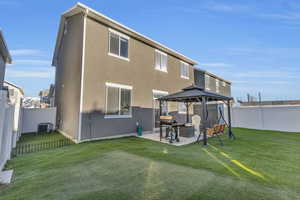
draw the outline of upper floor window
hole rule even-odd
[[[132,87],[130,86],[121,85],[112,83],[106,83],[106,117],[130,117],[131,115],[131,93]]]
[[[206,90],[210,90],[210,76],[206,74],[205,75],[205,88]]]
[[[115,56],[121,58],[128,60],[128,50],[129,44],[128,46],[129,41],[129,37],[126,36],[113,30],[109,30],[109,55]]]
[[[226,87],[226,82],[224,81],[222,81],[222,86],[225,87]]]
[[[220,82],[217,78],[216,80],[216,92],[219,93],[220,91]]]
[[[189,65],[186,63],[181,61],[181,78],[189,79]]]
[[[155,50],[155,69],[162,71],[167,72],[167,54],[164,53],[158,50]]]

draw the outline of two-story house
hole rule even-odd
[[[106,138],[125,136],[136,132],[136,124],[142,125],[144,131],[152,131],[156,129],[158,118],[158,106],[155,99],[194,84],[194,66],[197,62],[123,25],[78,2],[74,7],[64,13],[61,18],[56,44],[53,60],[53,64],[56,68],[55,97],[55,105],[57,109],[57,127],[60,132],[77,142]],[[173,113],[178,113],[178,104],[164,105],[164,112]]]
[[[0,90],[2,90],[4,81],[5,74],[6,64],[11,64],[12,60],[6,44],[2,33],[0,29]]]

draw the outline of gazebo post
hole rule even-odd
[[[187,102],[185,102],[186,110],[186,123],[189,123],[189,103]]]
[[[207,100],[206,102],[206,97],[202,97],[202,118],[201,123],[202,121],[203,135],[203,145],[206,146],[207,144],[207,126],[206,128],[207,124],[206,115],[207,115],[206,104]]]
[[[233,137],[232,131],[231,120],[231,111],[230,100],[227,101],[228,107],[227,105],[228,113],[228,124],[229,128],[228,126],[229,130],[229,138],[232,139]]]
[[[162,138],[162,123],[160,119],[160,118],[162,114],[162,102],[163,101],[159,100],[159,119],[160,133],[160,142]]]

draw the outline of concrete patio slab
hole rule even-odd
[[[159,132],[149,132],[151,133],[146,133],[141,136],[136,136],[138,137],[151,140],[160,142],[176,146],[182,146],[194,143],[197,141],[198,134],[194,134],[196,135],[193,137],[188,138],[186,137],[179,137],[179,140],[181,141],[177,142],[169,143],[169,140],[165,138],[162,138],[161,142],[160,140],[160,136]],[[202,140],[202,136],[201,135],[200,140]]]

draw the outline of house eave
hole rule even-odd
[[[1,41],[0,47],[0,51],[3,56],[3,57],[5,64],[10,64],[12,63],[12,59],[7,46],[6,42],[5,42],[3,34],[1,30],[0,31],[0,43]]]
[[[57,65],[57,56],[59,49],[60,44],[63,34],[62,36],[62,31],[64,27],[64,20],[68,17],[81,13],[87,14],[87,16],[100,22],[129,36],[137,39],[151,46],[180,59],[192,65],[196,65],[198,63],[192,59],[187,57],[180,53],[174,50],[169,48],[162,44],[149,38],[149,37],[145,36],[118,22],[92,9],[81,3],[77,3],[74,7],[70,9],[63,13],[61,20],[59,31],[56,44],[53,60],[52,65],[55,66]]]

